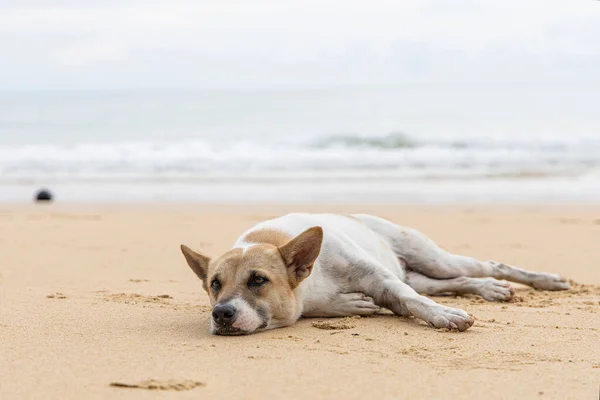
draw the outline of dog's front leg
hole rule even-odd
[[[373,294],[376,304],[390,309],[397,314],[401,315],[405,315],[407,311],[414,316],[423,320],[428,323],[431,327],[463,331],[467,329],[473,325],[474,320],[469,314],[462,310],[444,306],[439,304],[428,298],[420,295],[409,286],[397,278],[393,277],[391,278],[383,279],[375,285],[381,288],[376,294]]]
[[[339,293],[330,298],[320,300],[306,301],[303,316],[308,317],[342,317],[359,315],[364,316],[371,315],[380,310],[380,307],[375,304],[373,298],[367,296],[363,293],[357,292],[352,293]]]

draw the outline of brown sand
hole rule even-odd
[[[178,391],[191,390],[200,387],[205,386],[205,384],[201,382],[186,380],[164,380],[164,381],[153,379],[133,383],[111,382],[109,386],[123,388],[129,388],[151,390],[171,390]]]
[[[445,398],[494,399],[516,398],[597,399],[600,374],[600,208],[562,207],[449,207],[217,206],[94,207],[0,207],[0,399],[69,399],[140,398],[287,398],[342,398],[351,399]],[[482,258],[497,259],[534,270],[558,272],[578,282],[570,292],[548,293],[519,287],[515,303],[488,303],[476,297],[463,298],[437,297],[438,302],[463,308],[477,317],[474,327],[465,333],[437,331],[418,321],[387,315],[352,320],[350,330],[322,330],[312,325],[320,320],[302,320],[295,326],[244,337],[217,337],[208,335],[209,302],[178,249],[182,242],[214,255],[226,250],[241,232],[256,222],[292,210],[370,212],[422,230],[449,250]],[[153,391],[114,387],[111,383],[139,386],[184,387],[185,391]],[[188,382],[204,383],[191,389]]]
[[[356,327],[355,320],[362,318],[359,316],[350,316],[352,317],[336,318],[331,318],[316,320],[312,322],[312,326],[319,329],[330,330],[340,330],[351,329]]]

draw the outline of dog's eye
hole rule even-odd
[[[268,281],[268,279],[260,276],[253,276],[249,279],[248,284],[248,286],[251,286],[256,287],[261,286],[267,283]]]
[[[211,289],[215,291],[219,291],[221,288],[221,284],[218,279],[214,279],[211,283]]]

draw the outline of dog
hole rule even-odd
[[[384,308],[402,316],[413,316],[425,321],[430,327],[464,331],[473,326],[474,320],[466,311],[441,305],[422,295],[462,294],[476,294],[489,301],[509,301],[515,293],[508,281],[524,284],[540,290],[568,290],[570,284],[557,274],[532,272],[495,261],[480,261],[473,258],[449,253],[417,230],[399,226],[385,219],[365,214],[348,215],[295,213],[259,223],[240,236],[231,250],[213,259],[181,244],[181,250],[189,266],[202,282],[204,290],[208,293],[212,307],[211,332],[218,335],[242,335],[291,325],[301,317],[327,317],[368,316]]]

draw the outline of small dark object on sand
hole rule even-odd
[[[46,189],[41,189],[36,193],[35,200],[37,202],[47,202],[52,201],[53,197],[50,191]]]

